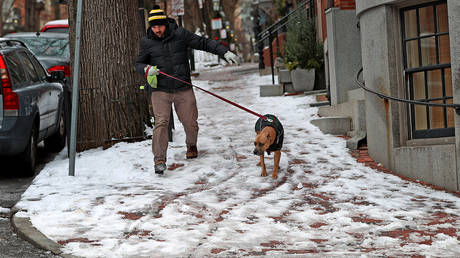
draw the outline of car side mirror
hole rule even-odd
[[[66,78],[65,76],[65,72],[63,71],[51,71],[51,80],[54,81],[61,81],[65,79]]]

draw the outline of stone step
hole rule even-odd
[[[305,90],[304,95],[317,95],[326,94],[327,92],[327,90],[325,89],[320,89],[322,90],[318,90],[306,91]]]
[[[346,135],[351,129],[352,121],[350,117],[344,117],[339,116],[335,117],[326,117],[312,120],[311,123],[316,126],[324,133],[335,135]]]
[[[276,85],[271,84],[269,85],[260,85],[260,97],[280,96],[284,95],[283,94],[283,86],[279,84],[274,84]]]
[[[322,101],[318,102],[309,104],[310,107],[317,107],[326,106],[330,106],[330,101]]]

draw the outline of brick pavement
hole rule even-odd
[[[381,177],[388,181],[389,188],[377,190],[388,195],[390,200],[406,202],[401,215],[386,214],[398,209],[389,209],[384,205],[379,205],[378,198],[369,198],[373,190],[365,182],[348,192],[340,182],[363,181],[374,173],[396,174],[371,159],[368,154],[366,145],[348,152],[359,162],[376,171],[358,168],[358,173],[349,172],[355,169],[356,164],[336,162],[332,159],[339,159],[342,152],[337,152],[332,148],[327,151],[327,156],[318,157],[312,154],[328,149],[322,137],[303,139],[301,148],[294,144],[283,149],[283,159],[287,161],[287,167],[284,167],[279,179],[272,184],[249,185],[244,178],[238,177],[239,169],[248,165],[249,158],[237,149],[238,144],[230,144],[228,152],[218,154],[226,160],[234,160],[234,167],[221,179],[212,174],[197,178],[190,187],[180,192],[156,191],[154,200],[150,206],[127,212],[117,212],[123,219],[139,226],[126,229],[122,234],[125,242],[134,241],[153,241],[157,244],[168,243],[168,238],[141,226],[146,222],[156,225],[163,223],[167,220],[163,215],[168,208],[175,207],[188,222],[183,227],[184,234],[206,228],[191,253],[226,257],[231,256],[283,256],[316,255],[337,257],[338,253],[352,255],[421,257],[418,248],[425,250],[445,236],[460,240],[459,216],[452,211],[458,210],[455,202],[438,198],[432,193],[415,194],[403,189],[413,182],[440,191],[446,190],[428,184],[400,176],[405,181],[401,182],[390,177]],[[289,198],[289,205],[277,208],[280,212],[276,215],[267,215],[264,209],[255,214],[257,209],[247,205],[255,202],[262,203],[270,196],[284,194]],[[196,80],[229,81],[237,80],[239,75],[253,68],[241,66],[227,71],[209,71],[201,73]],[[286,237],[281,239],[275,234],[259,239],[249,233],[260,230],[256,226],[269,220],[275,232],[284,232]],[[101,243],[83,236],[82,238],[61,239],[58,243],[64,246],[77,243],[98,247]],[[221,237],[230,231],[236,238],[252,238],[250,242],[258,244],[246,246],[243,241],[233,242]],[[242,85],[230,83],[214,88],[219,91],[227,91],[245,87]],[[217,202],[212,205],[201,201],[199,197],[215,193]],[[183,162],[169,164],[168,171],[180,173],[184,166]],[[235,199],[235,192],[230,181],[237,181],[239,194],[248,199]],[[201,150],[200,157],[216,155],[216,151],[208,150]],[[293,231],[306,237],[302,240],[289,238]],[[296,138],[296,131],[308,130],[302,127],[292,129],[292,138]],[[314,220],[299,219],[305,214],[310,215]],[[372,242],[383,238],[390,244]],[[194,169],[189,162],[187,173],[193,173]],[[247,210],[251,210],[250,215],[238,217]],[[133,193],[125,196],[125,199],[135,198]],[[135,195],[147,195],[140,189]],[[145,190],[158,190],[146,185]],[[411,210],[423,210],[414,215]],[[398,227],[390,226],[398,223],[405,226]],[[454,251],[444,256],[453,257]],[[402,252],[398,248],[410,247]],[[376,207],[375,211],[368,212],[372,207]],[[450,193],[459,198],[459,193]],[[162,230],[166,231],[169,229],[166,225]],[[103,202],[104,198],[93,203]],[[280,203],[271,201],[275,205]]]

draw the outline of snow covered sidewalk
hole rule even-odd
[[[253,155],[254,125],[257,118],[196,89],[199,112],[199,159],[186,160],[183,130],[176,116],[174,139],[168,150],[168,169],[163,176],[154,175],[150,141],[131,143],[120,143],[107,150],[96,149],[78,153],[75,177],[68,177],[68,161],[63,153],[54,161],[48,164],[25,193],[17,206],[21,210],[16,216],[30,217],[34,226],[55,242],[61,244],[65,253],[85,257],[194,257],[265,256],[284,257],[304,255],[323,257],[362,256],[431,256],[460,257],[460,199],[451,194],[431,189],[367,167],[355,160],[346,148],[344,139],[322,133],[308,121],[317,117],[317,109],[308,106],[316,100],[311,96],[259,97],[259,84],[271,84],[271,76],[260,76],[254,73],[246,74],[234,68],[223,68],[199,76],[193,83],[238,103],[261,114],[272,113],[279,117],[285,129],[284,149],[281,160],[278,180],[260,176],[260,167],[255,166],[259,158]],[[269,173],[273,167],[273,154],[266,162]]]

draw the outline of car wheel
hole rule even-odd
[[[19,158],[23,163],[23,175],[26,176],[34,176],[37,158],[37,142],[38,134],[37,127],[33,125],[27,145],[23,153],[21,153]]]
[[[45,148],[46,148],[51,151],[55,152],[59,152],[60,151],[65,147],[66,143],[66,133],[65,118],[63,109],[61,108],[58,124],[58,128],[56,132],[46,139],[44,140]]]

